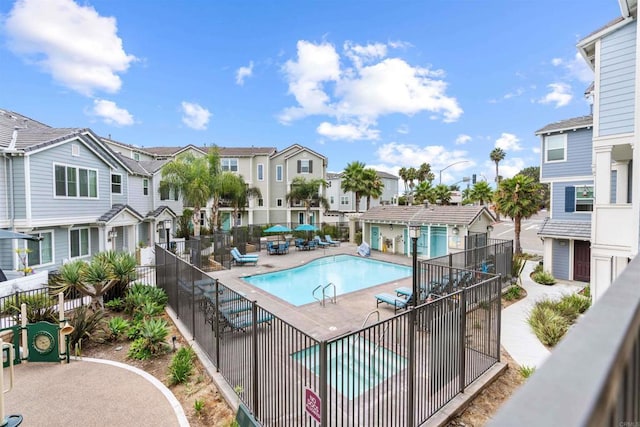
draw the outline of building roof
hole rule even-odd
[[[415,206],[379,206],[372,208],[363,214],[361,218],[364,222],[370,222],[414,224],[437,224],[460,225],[470,225],[476,221],[481,215],[486,214],[493,221],[494,217],[485,206],[456,206],[419,205]]]
[[[142,163],[135,160],[125,156],[120,153],[115,153],[115,156],[130,169],[132,173],[139,175],[146,176],[150,176],[150,173],[139,163]]]
[[[592,127],[593,123],[593,115],[587,115],[568,119],[555,122],[547,125],[540,129],[535,132],[536,135],[547,133],[586,128]]]
[[[339,173],[327,172],[326,175],[326,179],[340,179],[342,175],[343,174]]]
[[[117,216],[121,212],[127,210],[135,216],[137,216],[139,220],[143,220],[141,219],[145,218],[129,205],[118,204],[114,204],[111,209],[104,214],[99,218],[98,217],[98,222],[108,222]]]
[[[559,220],[547,218],[541,226],[537,234],[543,236],[557,237],[570,239],[577,238],[581,240],[590,240],[591,236],[591,222],[587,221],[579,221]]]
[[[164,211],[168,211],[173,217],[177,217],[177,216],[173,210],[167,206],[163,205],[152,211],[150,211],[147,215],[148,219],[150,217],[156,218],[160,216]]]

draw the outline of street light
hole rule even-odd
[[[420,235],[421,230],[420,225],[414,224],[409,224],[409,235],[412,241],[412,253],[413,267],[412,282],[413,304],[414,308],[417,304],[417,300],[419,295],[418,290],[418,286],[417,259],[417,241]]]
[[[451,167],[455,165],[464,163],[468,163],[471,161],[465,160],[461,160],[463,161],[458,161],[451,164],[450,164],[439,171],[439,184],[441,184],[442,172]]]

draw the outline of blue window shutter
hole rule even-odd
[[[565,188],[565,212],[574,212],[575,210],[575,187],[573,186],[568,186],[566,187]]]

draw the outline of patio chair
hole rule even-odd
[[[271,241],[267,242],[267,252],[269,255],[278,254],[278,245],[276,245],[272,242]]]
[[[403,298],[395,296],[391,294],[385,293],[375,294],[376,302],[376,307],[378,307],[380,303],[386,303],[394,307],[394,313],[397,313],[398,310],[406,309],[412,302],[412,294],[407,297],[409,298]]]
[[[258,261],[258,256],[256,255],[241,255],[239,251],[235,247],[230,250],[231,254],[234,259],[236,265],[244,265],[252,263],[256,266]]]
[[[314,235],[314,239],[316,243],[319,247],[325,247],[330,246],[330,244],[326,242],[322,241],[320,237],[316,235],[315,237]]]
[[[331,245],[334,246],[338,246],[340,245],[340,241],[334,241],[330,235],[325,235],[325,241]]]

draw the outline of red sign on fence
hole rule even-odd
[[[305,408],[307,413],[314,419],[319,423],[321,423],[321,400],[319,396],[309,388],[305,388]]]

